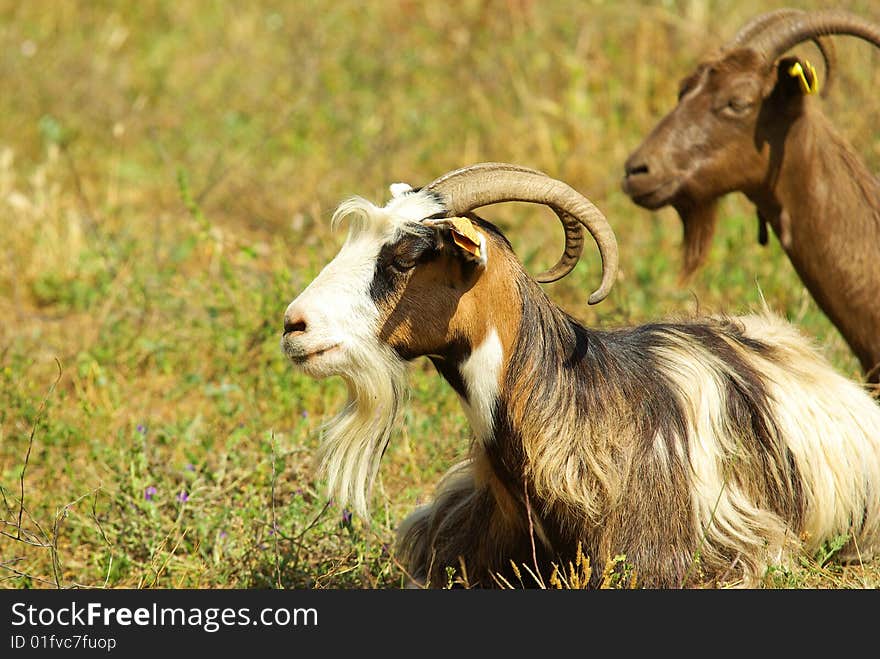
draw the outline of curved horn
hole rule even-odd
[[[507,201],[517,201],[543,204],[553,209],[566,230],[566,250],[555,267],[539,276],[539,280],[546,283],[560,278],[572,270],[578,259],[583,246],[582,226],[590,232],[597,244],[602,261],[603,272],[601,286],[589,296],[588,304],[596,304],[607,296],[616,278],[618,266],[618,250],[614,233],[603,214],[587,199],[568,185],[539,171],[511,164],[487,162],[461,168],[445,174],[423,188],[439,196],[451,216],[463,214],[484,206]]]
[[[582,223],[568,213],[558,208],[551,206],[563,226],[565,237],[565,243],[563,252],[556,265],[534,277],[539,283],[551,283],[564,277],[572,271],[579,260],[583,250],[584,240]],[[506,163],[491,163],[482,163],[452,171],[435,180],[425,188],[437,192],[437,185],[441,186],[448,180],[457,179],[466,173],[473,172],[472,176],[476,176],[478,172],[483,172],[491,170],[513,172],[520,172],[550,178],[545,174],[533,169]],[[464,210],[459,210],[466,206],[469,202],[465,200],[452,201],[448,199],[443,199],[452,215],[461,214],[493,202],[469,206]],[[449,203],[456,203],[461,207],[453,211]],[[507,201],[505,198],[496,201]]]
[[[754,17],[741,27],[734,37],[724,47],[728,49],[745,46],[751,40],[770,25],[784,18],[790,18],[794,16],[804,14],[803,10],[786,8],[766,12]]]
[[[771,63],[795,45],[809,39],[815,40],[821,36],[837,34],[855,36],[871,43],[880,48],[880,27],[861,17],[844,11],[834,10],[827,10],[802,14],[782,23],[778,24],[778,28],[765,31],[750,42],[749,46],[763,55],[766,60]]]
[[[753,18],[740,28],[734,37],[725,45],[725,49],[731,49],[746,46],[761,33],[767,31],[774,25],[782,25],[781,21],[805,14],[804,10],[785,8],[763,13]],[[822,87],[821,96],[825,97],[831,87],[834,69],[836,65],[836,52],[833,42],[827,39],[815,36],[812,40],[823,57],[825,68],[825,81]]]

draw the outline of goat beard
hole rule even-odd
[[[368,503],[382,457],[386,449],[404,396],[406,383],[406,365],[384,343],[358,354],[349,374],[344,375],[348,390],[348,400],[344,408],[324,426],[323,437],[315,458],[320,474],[326,476],[328,497],[341,506],[349,506],[361,517],[369,519]]]
[[[684,231],[683,236],[683,260],[680,278],[681,282],[687,282],[693,274],[706,260],[715,230],[717,215],[717,202],[713,200],[701,204],[689,205],[680,205],[674,206],[682,219]]]

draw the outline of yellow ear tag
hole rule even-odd
[[[814,66],[807,60],[803,60],[810,74],[811,81],[807,79],[806,75],[800,61],[796,61],[790,68],[788,72],[791,77],[797,78],[803,93],[807,95],[817,93],[819,89],[818,76]]]
[[[481,235],[474,227],[472,223],[468,218],[460,217],[448,218],[447,222],[450,226],[453,240],[459,247],[472,254],[480,260],[484,260],[481,254],[481,246],[483,245],[484,239]]]

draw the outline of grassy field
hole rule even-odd
[[[619,188],[624,158],[675,100],[678,82],[700,57],[755,13],[782,5],[774,0],[634,2],[497,0],[363,2],[24,2],[0,0],[0,224],[0,585],[5,587],[268,588],[397,588],[405,579],[390,550],[396,526],[468,447],[469,429],[453,392],[423,360],[412,365],[412,396],[383,463],[369,522],[327,500],[309,461],[326,420],[346,398],[341,380],[316,382],[293,372],[278,348],[285,307],[337,251],[344,237],[328,227],[335,204],[355,193],[384,203],[389,182],[426,183],[445,171],[481,160],[509,161],[541,169],[584,191],[609,217],[621,245],[622,277],[605,303],[588,308],[584,301],[598,280],[599,264],[591,250],[571,276],[547,287],[552,298],[586,323],[602,328],[700,311],[746,312],[761,301],[804,328],[842,372],[858,378],[858,363],[804,289],[777,243],[759,247],[753,210],[741,197],[728,197],[707,267],[685,284],[678,282],[680,222],[671,208],[653,214],[632,205]],[[880,133],[876,130],[880,55],[854,39],[837,39],[841,71],[825,109],[876,172],[880,167]],[[543,211],[514,205],[485,214],[504,229],[531,272],[552,264],[563,237]],[[880,566],[842,568],[829,561],[827,554],[804,557],[801,567],[768,573],[767,587],[880,587]],[[880,20],[877,4],[866,0],[837,4]]]

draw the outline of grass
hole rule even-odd
[[[346,398],[341,381],[315,382],[292,371],[278,348],[281,318],[287,304],[337,251],[343,236],[328,229],[335,204],[353,193],[384,202],[390,182],[424,183],[450,169],[481,160],[511,161],[542,169],[584,191],[609,216],[621,244],[622,278],[606,302],[588,309],[584,300],[599,278],[599,262],[589,253],[571,276],[547,288],[557,302],[592,326],[610,326],[702,310],[738,313],[756,308],[762,298],[813,337],[840,371],[858,377],[858,363],[802,286],[775,240],[766,249],[756,245],[754,211],[739,197],[726,198],[708,266],[684,287],[678,283],[680,224],[673,211],[648,212],[633,206],[618,188],[624,158],[675,100],[676,83],[701,55],[754,13],[781,5],[777,2],[461,1],[454,6],[418,2],[184,3],[148,0],[138,2],[0,3],[0,72],[10,93],[0,94],[0,318],[0,583],[9,588],[73,587],[202,588],[395,588],[406,580],[389,549],[396,526],[468,447],[469,429],[453,393],[423,361],[413,365],[411,399],[383,463],[370,521],[357,519],[326,498],[310,462],[326,419]],[[880,137],[873,126],[880,61],[868,46],[840,38],[841,74],[826,109],[875,170],[880,160]],[[515,205],[488,214],[506,231],[529,270],[552,264],[562,241],[541,211]],[[823,554],[767,575],[767,587],[875,587],[880,584],[878,567],[839,567]],[[632,585],[610,566],[568,565],[554,575],[534,575],[548,584],[581,585],[584,569],[605,569],[609,585]],[[870,1],[841,3],[844,7],[878,19]]]

